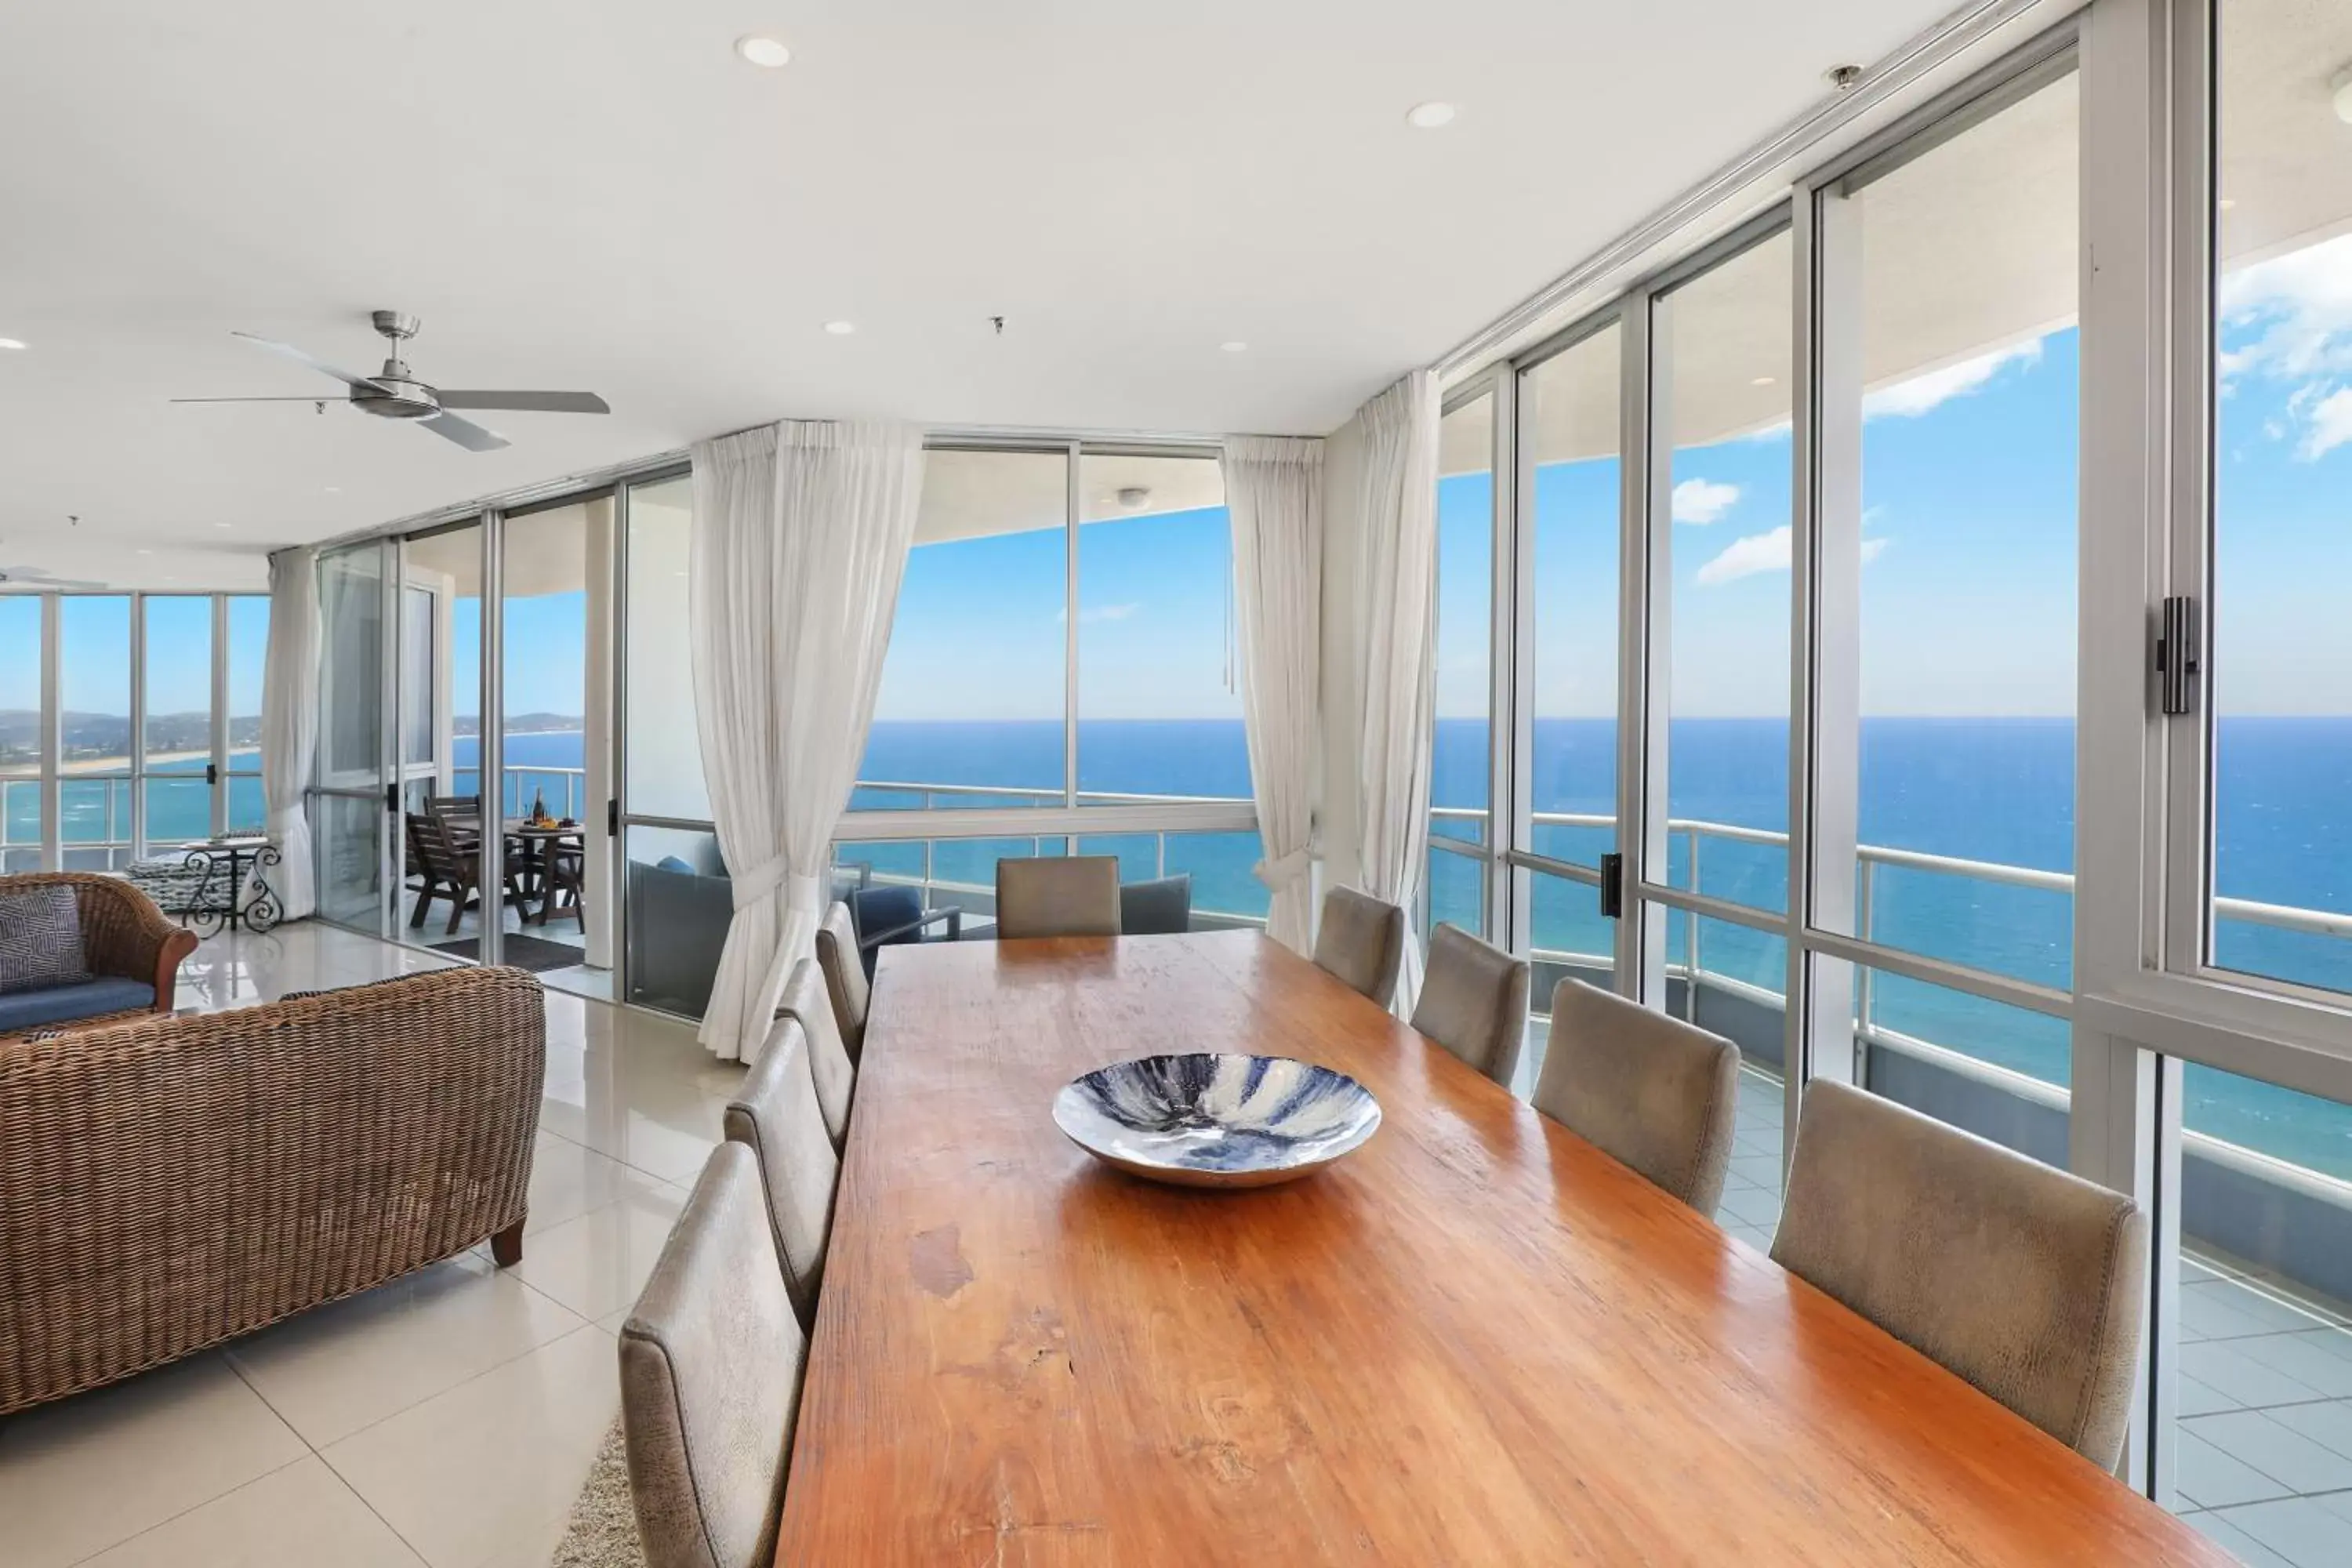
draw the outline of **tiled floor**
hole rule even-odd
[[[1768,1252],[1779,1222],[1782,1192],[1782,1133],[1785,1108],[1783,1080],[1743,1065],[1739,1073],[1734,1152],[1716,1215],[1718,1226]]]
[[[2252,1568],[2352,1568],[2352,1322],[2339,1310],[2299,1299],[2215,1262],[2182,1260],[2177,1483],[2182,1514]]]
[[[721,1107],[740,1069],[714,1061],[696,1045],[689,1026],[550,992],[549,1066],[523,1264],[500,1272],[478,1250],[125,1384],[0,1420],[0,1568],[337,1564],[370,1568],[541,1568],[617,1405],[614,1333],[719,1129]],[[181,1003],[215,1009],[441,965],[439,957],[305,923],[268,934],[208,940],[183,972]]]

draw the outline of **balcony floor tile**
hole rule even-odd
[[[2225,1514],[2200,1510],[2182,1514],[2185,1521],[2235,1556],[2243,1568],[2299,1568],[2293,1561],[2274,1552],[2231,1522]]]
[[[2277,1554],[2294,1568],[2345,1568],[2352,1516],[2331,1508],[2319,1499],[2291,1498],[2222,1510],[2217,1517]]]
[[[2267,1413],[2270,1418],[2338,1454],[2352,1459],[2352,1400],[2336,1400],[2277,1407]]]
[[[2292,1372],[2250,1357],[2246,1348],[2263,1342],[2259,1340],[2210,1341],[2182,1345],[2179,1357],[2182,1371],[2242,1405],[2257,1407],[2304,1403],[2322,1396]]]
[[[2289,1491],[2302,1495],[2352,1489],[2352,1458],[2327,1447],[2262,1412],[2248,1410],[2184,1421],[2181,1429],[2283,1485]]]

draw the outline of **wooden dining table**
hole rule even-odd
[[[2231,1564],[2231,1556],[2085,1459],[1508,1094],[1322,971],[1255,932],[889,947],[880,956],[781,1524],[778,1564],[1372,1563],[2100,1565]],[[1352,1074],[1379,1098],[1385,1119],[1367,1146],[1306,1181],[1237,1193],[1160,1187],[1100,1166],[1057,1131],[1049,1102],[1069,1078],[1116,1058],[1195,1049],[1294,1055]]]

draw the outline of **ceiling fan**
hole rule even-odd
[[[511,445],[506,438],[450,411],[454,410],[498,410],[606,415],[610,407],[600,395],[583,392],[439,389],[415,377],[401,356],[401,343],[417,333],[421,324],[416,316],[383,309],[371,313],[374,330],[392,342],[392,353],[377,375],[360,376],[317,358],[297,347],[240,331],[231,335],[320,372],[347,385],[347,402],[362,412],[383,418],[423,421],[423,427],[472,452],[492,451]],[[314,402],[323,413],[325,398],[276,396],[178,398],[173,403]]]
[[[0,584],[14,584],[20,588],[52,590],[90,590],[106,588],[111,584],[100,581],[60,577],[43,568],[26,565],[0,565]]]

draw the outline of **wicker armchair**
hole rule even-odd
[[[87,966],[94,975],[123,977],[153,986],[154,999],[152,1008],[73,1020],[60,1027],[79,1028],[172,1012],[178,967],[196,949],[197,935],[168,918],[143,891],[121,878],[96,873],[58,872],[0,876],[0,893],[62,884],[75,891]]]
[[[516,969],[448,969],[235,1011],[138,1021],[0,1046],[0,1415],[124,1378],[458,1253],[488,1237],[500,1266],[518,1261],[544,1073],[544,1016],[539,982]]]

